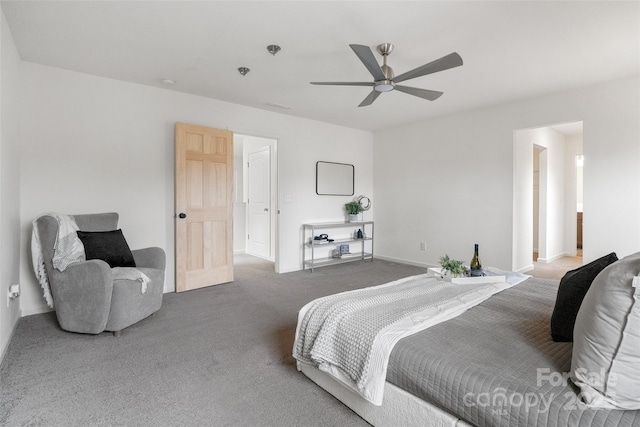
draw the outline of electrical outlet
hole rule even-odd
[[[422,251],[426,251],[426,242],[420,242],[420,250]]]
[[[10,305],[10,301],[20,296],[20,288],[19,284],[12,284],[11,286],[10,284],[7,294],[7,307],[11,306]]]

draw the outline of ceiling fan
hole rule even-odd
[[[364,45],[350,44],[350,46],[374,78],[374,82],[311,82],[311,84],[318,85],[366,86],[374,87],[371,93],[360,103],[359,107],[367,106],[373,103],[381,93],[396,90],[425,99],[432,101],[440,97],[444,92],[423,89],[400,85],[398,83],[411,79],[463,65],[462,59],[458,53],[454,52],[443,57],[409,71],[398,76],[394,76],[393,69],[387,65],[387,57],[392,51],[394,46],[390,43],[385,43],[377,46],[377,50],[383,57],[383,66],[379,65],[371,49]]]

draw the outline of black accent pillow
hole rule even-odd
[[[132,253],[124,237],[121,229],[101,232],[93,232],[77,231],[77,234],[84,246],[87,260],[94,259],[101,259],[108,263],[111,268],[116,267],[136,267]]]
[[[617,255],[613,252],[579,268],[567,272],[560,282],[555,305],[551,319],[551,333],[553,341],[560,342],[573,342],[573,331],[577,315],[583,300],[593,281],[596,277],[604,268],[618,260]]]

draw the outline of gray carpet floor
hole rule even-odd
[[[277,274],[273,270],[273,264],[245,255],[236,257],[234,282],[179,294],[165,294],[161,310],[155,315],[126,329],[118,339],[110,333],[91,335],[68,333],[59,328],[54,312],[21,318],[0,368],[0,426],[88,426],[92,425],[175,426],[367,426],[366,422],[296,370],[295,362],[291,355],[298,310],[312,299],[342,291],[380,284],[406,276],[423,273],[425,269],[378,260],[353,262],[309,271]]]

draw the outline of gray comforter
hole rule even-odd
[[[293,355],[301,363],[318,367],[361,395],[365,399],[377,406],[382,405],[386,371],[390,352],[396,342],[402,338],[458,315],[511,285],[506,283],[478,283],[454,286],[450,283],[438,280],[425,274],[405,278],[386,284],[336,294],[314,300],[300,310]]]
[[[584,408],[578,395],[577,389],[563,373],[570,371],[572,344],[552,342],[549,323],[557,291],[557,281],[547,281],[533,278],[510,289],[505,290],[459,316],[399,341],[390,355],[386,380],[476,426],[633,426],[640,427],[640,411],[628,411]]]

